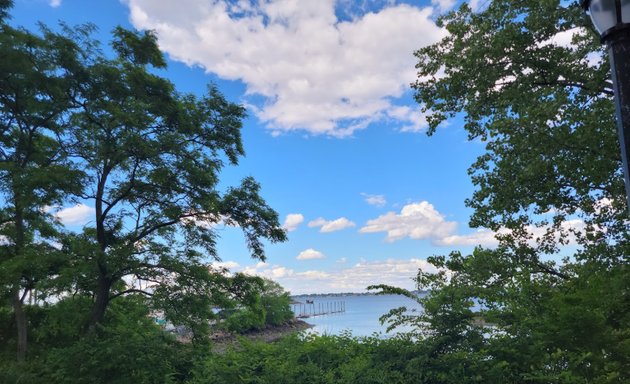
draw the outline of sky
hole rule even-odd
[[[114,26],[155,30],[170,67],[162,74],[171,80],[179,91],[202,95],[209,83],[214,83],[229,99],[247,106],[248,117],[244,123],[243,138],[246,155],[236,167],[227,168],[222,174],[222,186],[236,185],[245,176],[254,176],[262,185],[262,196],[277,211],[290,239],[285,243],[268,245],[266,263],[251,259],[239,228],[218,227],[220,264],[234,270],[273,278],[293,293],[363,292],[371,284],[389,284],[413,290],[417,269],[432,271],[425,258],[455,251],[470,252],[476,244],[491,246],[497,242],[489,230],[468,228],[470,212],[463,201],[475,191],[466,170],[484,150],[484,143],[468,141],[460,116],[448,121],[431,137],[426,135],[426,123],[409,85],[415,78],[414,50],[438,41],[447,33],[434,24],[437,17],[460,3],[454,0],[410,1],[382,0],[274,0],[259,1],[185,0],[172,1],[130,0],[87,1],[83,0],[15,0],[11,23],[34,30],[38,21],[53,27],[60,21],[73,25],[89,22],[99,27],[96,36],[106,43]],[[88,225],[94,210],[88,205],[66,206],[56,216],[72,229]]]

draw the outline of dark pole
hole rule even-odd
[[[630,211],[630,172],[629,168],[630,152],[630,30],[624,30],[616,33],[606,39],[607,46],[608,44],[616,108],[617,122],[617,126],[622,158],[627,202]]]

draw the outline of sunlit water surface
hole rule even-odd
[[[387,313],[392,309],[404,306],[411,312],[412,310],[421,311],[421,305],[409,298],[398,295],[363,295],[359,296],[349,295],[341,296],[295,296],[294,300],[305,304],[301,305],[293,305],[293,309],[296,315],[306,311],[317,311],[321,308],[335,308],[335,303],[338,310],[342,303],[346,311],[332,314],[308,317],[303,320],[312,325],[310,331],[318,334],[337,335],[348,331],[355,337],[372,336],[376,333],[381,337],[392,337],[398,332],[405,332],[410,328],[402,327],[389,333],[386,332],[387,325],[382,325],[379,320],[381,316]],[[306,305],[307,300],[314,303]]]

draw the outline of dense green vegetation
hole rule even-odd
[[[393,322],[414,322],[438,348],[434,352],[446,366],[460,367],[466,380],[484,382],[529,383],[625,383],[630,381],[630,227],[624,189],[607,57],[588,19],[577,2],[493,0],[483,11],[474,12],[466,5],[439,20],[450,34],[439,43],[416,51],[418,79],[414,85],[417,100],[427,111],[432,134],[447,117],[462,113],[470,139],[484,142],[487,150],[468,170],[477,189],[467,203],[473,210],[471,226],[488,228],[500,234],[498,247],[490,249],[478,248],[468,256],[455,251],[448,255],[429,258],[442,272],[435,274],[418,273],[419,287],[431,289],[431,293],[423,302],[426,314],[412,320],[393,312]],[[480,320],[492,325],[481,326]]]
[[[29,348],[27,362],[15,363],[14,322],[10,311],[5,306],[0,313],[0,338],[3,342],[0,351],[0,383],[130,383],[184,382],[191,378],[196,365],[223,355],[210,354],[211,344],[206,340],[198,337],[186,342],[177,341],[176,334],[165,331],[163,326],[157,325],[148,309],[146,300],[138,296],[126,296],[114,302],[101,323],[92,332],[84,333],[82,326],[90,314],[91,299],[85,297],[67,298],[52,305],[38,306],[24,306],[29,320]],[[242,300],[233,300],[225,308],[239,306],[238,310],[225,319],[218,315],[216,329],[227,329],[240,333],[271,326],[281,325],[294,318],[288,304],[288,294],[274,282],[247,276],[236,276],[230,281],[242,288],[250,283],[252,287]],[[256,314],[249,322],[242,319],[251,314]]]
[[[288,293],[277,283],[271,280],[243,276],[239,278],[250,280],[253,284],[253,289],[250,290],[249,296],[246,300],[233,301],[233,308],[224,308],[224,314],[219,316],[220,321],[217,325],[217,328],[222,329],[241,334],[246,332],[260,330],[266,327],[283,325],[293,320],[294,315],[290,307],[291,300]]]
[[[470,225],[499,232],[499,246],[429,258],[440,273],[418,272],[418,288],[431,290],[421,301],[425,311],[416,317],[395,309],[386,320],[392,325],[409,324],[416,330],[393,340],[293,336],[272,345],[244,341],[223,352],[213,352],[206,338],[209,320],[217,320],[217,326],[242,333],[290,319],[289,296],[274,282],[238,275],[230,277],[203,262],[215,258],[213,227],[199,222],[237,224],[242,228],[255,258],[264,258],[261,239],[284,240],[275,212],[260,197],[253,178],[223,194],[215,189],[223,162],[236,163],[243,152],[239,134],[244,111],[211,87],[203,98],[177,93],[174,86],[151,70],[166,66],[153,35],[116,29],[112,45],[116,58],[105,57],[90,36],[91,27],[67,28],[61,34],[45,29],[38,35],[6,24],[10,1],[0,0],[0,191],[3,196],[0,219],[0,383],[154,383],[165,382],[220,383],[630,383],[630,230],[615,127],[608,65],[599,42],[578,4],[549,0],[494,0],[475,13],[466,4],[438,21],[451,33],[437,44],[418,50],[417,100],[428,112],[432,135],[447,117],[462,114],[471,139],[484,141],[487,150],[469,169],[476,191],[467,203],[474,210]],[[86,198],[95,204],[95,227],[78,234],[68,233],[46,208]],[[179,343],[150,318],[157,312],[193,333],[189,343]],[[549,43],[559,33],[577,29],[570,46]],[[415,296],[394,287],[374,286],[379,290]],[[134,278],[151,284],[133,286]]]
[[[194,341],[204,340],[217,309],[261,300],[264,282],[238,275],[229,276],[211,263],[220,260],[215,249],[215,223],[240,227],[254,259],[265,260],[263,240],[275,242],[287,239],[276,212],[259,196],[260,186],[251,176],[232,188],[218,187],[222,169],[227,165],[236,165],[244,153],[240,135],[245,108],[225,99],[213,85],[203,97],[178,92],[170,81],[156,74],[167,67],[153,34],[114,29],[110,57],[91,36],[95,26],[61,27],[59,33],[42,26],[39,34],[13,27],[6,22],[12,1],[0,1],[0,144],[0,306],[3,319],[1,336],[3,361],[63,363],[72,369],[72,360],[61,361],[101,343],[113,354],[111,339],[138,341],[120,329],[133,324],[127,332],[145,332],[149,314],[160,312],[170,322],[190,330]],[[81,202],[94,207],[92,222],[79,233],[70,231],[54,216],[57,209]],[[105,367],[117,360],[102,356],[88,363]],[[163,338],[147,330],[147,337]],[[54,355],[50,354],[60,347],[65,352]],[[130,316],[129,324],[118,321]]]

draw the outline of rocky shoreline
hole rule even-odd
[[[261,330],[251,331],[244,334],[235,334],[223,331],[214,333],[210,337],[215,352],[219,352],[223,351],[229,346],[237,342],[240,337],[243,337],[251,341],[264,342],[270,343],[278,340],[285,336],[311,328],[313,326],[299,319],[295,319],[287,323],[279,326],[269,326]]]

